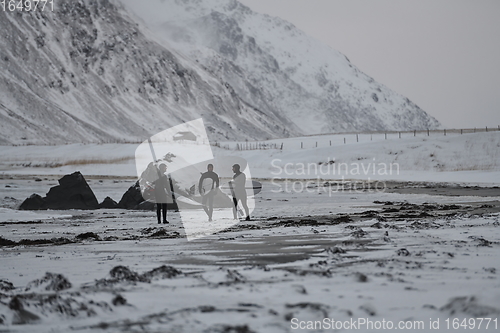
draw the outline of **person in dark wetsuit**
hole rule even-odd
[[[232,167],[232,171],[234,172],[233,179],[234,180],[229,183],[233,197],[233,215],[234,219],[237,219],[237,211],[238,201],[242,201],[241,202],[246,214],[246,219],[244,220],[250,221],[249,210],[247,203],[247,196],[245,187],[246,179],[246,175],[240,171],[240,165],[235,163]]]
[[[169,180],[166,174],[165,175],[167,168],[166,164],[160,164],[158,174],[159,178],[154,182],[154,192],[156,205],[157,217],[158,224],[161,224],[161,217],[163,217],[163,224],[168,224],[167,217],[167,204],[170,191],[169,190]]]
[[[207,168],[207,172],[203,173],[202,174],[199,181],[199,187],[198,185],[199,192],[202,197],[202,204],[203,208],[208,216],[210,222],[212,221],[214,197],[216,193],[216,190],[219,186],[219,177],[217,173],[213,172],[213,165],[208,163]],[[208,179],[212,180],[210,189],[203,187],[203,180]]]

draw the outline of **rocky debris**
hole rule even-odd
[[[327,277],[331,277],[333,272],[329,269],[325,269],[323,265],[313,264],[308,265],[312,268],[316,268],[319,266],[322,268],[318,269],[309,269],[293,268],[289,267],[285,268],[282,269],[286,271],[295,274],[299,276],[306,276],[311,275]]]
[[[171,266],[164,265],[144,273],[143,277],[149,280],[160,279],[169,279],[177,276],[182,274],[182,272]]]
[[[404,248],[400,248],[402,249],[398,249],[396,253],[397,253],[398,256],[410,256],[410,252],[406,249]]]
[[[31,324],[36,323],[40,321],[40,317],[32,312],[25,310],[23,303],[18,296],[14,296],[9,303],[9,307],[14,313],[12,320],[12,324],[16,325]]]
[[[376,310],[374,306],[370,304],[364,304],[359,307],[360,311],[361,310],[368,314],[370,316],[375,316],[376,314]]]
[[[368,233],[363,230],[364,229],[359,228],[358,229],[351,233],[350,235],[355,238],[362,238],[368,235]]]
[[[288,227],[295,227],[308,226],[315,227],[313,226],[332,225],[336,225],[342,223],[346,223],[353,222],[352,218],[348,215],[342,215],[331,218],[331,216],[315,216],[315,218],[292,218],[276,222],[270,225],[272,227],[281,227],[279,226]]]
[[[10,291],[15,289],[13,284],[10,282],[6,280],[0,279],[0,291]]]
[[[210,327],[203,331],[203,332],[210,333],[256,333],[256,331],[251,330],[248,325],[233,325],[217,324]]]
[[[14,246],[18,243],[17,242],[9,240],[10,239],[6,239],[1,236],[0,237],[0,246]]]
[[[375,218],[379,216],[377,211],[371,210],[367,211],[365,211],[361,213],[362,216],[366,218]]]
[[[246,282],[246,277],[244,276],[236,270],[227,270],[226,279],[227,277],[228,282],[235,283],[242,282]]]
[[[358,283],[359,282],[363,283],[368,282],[368,278],[365,274],[358,272],[354,273],[355,279]]]
[[[435,223],[429,222],[424,222],[414,221],[410,226],[411,228],[416,229],[437,229],[441,227],[441,225]]]
[[[108,196],[108,197],[105,198],[98,206],[99,209],[114,209],[119,207],[118,204],[118,203]]]
[[[12,297],[8,303],[8,307],[10,311],[10,316],[7,312],[4,321],[8,324],[18,325],[31,324],[35,324],[46,318],[51,314],[64,318],[75,318],[82,317],[84,318],[96,316],[100,311],[112,312],[111,306],[107,303],[102,301],[98,302],[83,298],[78,294],[65,295],[58,293],[54,294],[40,293],[32,293],[28,294],[16,295]]]
[[[100,241],[101,239],[98,235],[92,232],[85,232],[87,233],[82,233],[77,235],[75,238],[81,240],[92,239],[96,241]]]
[[[146,279],[142,278],[139,274],[135,272],[130,270],[128,267],[124,266],[115,266],[110,272],[110,274],[111,278],[117,281],[125,281],[138,282],[138,281],[142,282],[146,282]]]
[[[298,293],[301,294],[306,295],[308,294],[306,288],[302,285],[292,285],[293,289]]]
[[[496,268],[492,267],[487,267],[489,268],[483,267],[483,269],[484,271],[489,273],[492,274],[496,274]]]
[[[78,171],[68,175],[66,175],[59,179],[59,185],[51,188],[45,197],[35,194],[32,195],[23,202],[19,208],[21,210],[36,210],[53,209],[57,210],[76,209],[96,209],[99,205],[95,196],[82,174]]]
[[[180,233],[176,231],[167,231],[167,230],[163,228],[159,228],[159,229],[147,237],[152,238],[159,238],[163,239],[174,238],[178,238],[180,237]]]
[[[122,306],[127,304],[127,300],[121,295],[118,294],[113,298],[112,303],[115,306]]]
[[[312,312],[320,312],[323,317],[324,318],[328,318],[329,314],[329,308],[327,305],[320,303],[304,302],[300,302],[302,303],[290,304],[285,304],[286,309],[302,310],[306,309]],[[292,318],[297,317],[294,313],[289,313],[285,315],[285,319],[287,320],[291,320]],[[289,316],[292,315],[292,317]]]
[[[336,247],[328,247],[323,251],[329,254],[342,254],[346,253],[346,250],[340,247],[334,246]]]
[[[178,270],[171,266],[164,265],[147,272],[140,274],[136,272],[129,269],[128,267],[119,265],[121,266],[116,266],[111,270],[109,274],[111,278],[109,279],[101,279],[96,281],[95,286],[98,287],[106,287],[116,285],[114,284],[125,282],[134,284],[138,282],[149,283],[153,280],[164,279],[170,279],[182,274],[181,270]]]
[[[47,239],[21,239],[21,240],[17,242],[6,239],[0,236],[0,247],[5,246],[14,246],[21,245],[25,246],[42,245],[52,244],[53,245],[61,245],[65,244],[74,243],[76,242],[64,237]]]
[[[332,222],[336,223],[334,224],[344,223],[348,223],[353,221],[352,218],[348,215],[344,215],[336,217],[335,217]]]
[[[476,318],[480,318],[496,316],[500,315],[500,309],[491,306],[483,305],[479,304],[477,298],[473,296],[468,297],[457,297],[453,298],[445,305],[440,308],[440,311],[445,312],[450,314],[448,315],[456,315],[465,314]]]
[[[76,242],[64,237],[59,237],[61,238],[41,239],[23,239],[16,243],[15,245],[33,246],[34,245],[62,245]]]
[[[35,280],[31,282],[26,286],[25,291],[41,290],[48,291],[60,291],[68,289],[72,287],[71,283],[67,279],[67,278],[60,274],[58,274],[47,272],[43,278]]]
[[[494,243],[482,237],[470,236],[469,237],[469,238],[475,240],[473,241],[477,242],[477,246],[492,247],[490,246]]]

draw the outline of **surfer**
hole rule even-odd
[[[161,224],[161,217],[163,217],[163,224],[168,224],[167,217],[167,206],[169,187],[169,180],[166,174],[167,166],[163,163],[159,165],[158,179],[154,183],[154,192],[157,211],[157,216],[158,224]]]
[[[233,174],[233,180],[229,183],[233,197],[233,205],[234,203],[233,212],[233,216],[235,220],[237,217],[238,201],[242,201],[241,202],[246,214],[246,221],[250,221],[249,209],[247,203],[247,195],[245,187],[246,181],[246,175],[240,171],[240,165],[235,163],[232,167]]]
[[[198,187],[200,195],[202,196],[202,204],[203,208],[208,216],[210,222],[212,221],[213,209],[214,197],[216,193],[216,190],[219,186],[219,176],[213,170],[213,165],[208,163],[207,168],[207,172],[203,173],[200,178]]]

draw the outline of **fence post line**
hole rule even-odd
[[[463,133],[463,129],[461,129],[461,136]]]
[[[356,136],[356,142],[359,142],[359,138],[357,133]]]
[[[385,139],[386,141],[387,139],[387,133],[384,133]]]
[[[346,144],[346,138],[344,136],[344,144]]]
[[[303,142],[301,142],[301,150],[303,147]]]
[[[427,129],[427,135],[430,136],[430,131],[431,130]]]
[[[401,139],[401,132],[398,132],[399,139]]]
[[[488,127],[486,125],[486,132],[488,132]]]
[[[446,136],[446,129],[444,129],[444,136]]]

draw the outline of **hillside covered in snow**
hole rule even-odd
[[[360,71],[342,54],[319,43],[285,21],[256,13],[234,0],[187,1],[105,1],[97,0],[75,1],[60,0],[52,11],[0,12],[0,23],[3,29],[0,40],[0,144],[54,144],[83,142],[140,141],[164,129],[201,117],[205,122],[210,139],[217,140],[267,139],[305,134],[359,130],[425,129],[438,127],[440,123],[406,98],[378,83]]]

